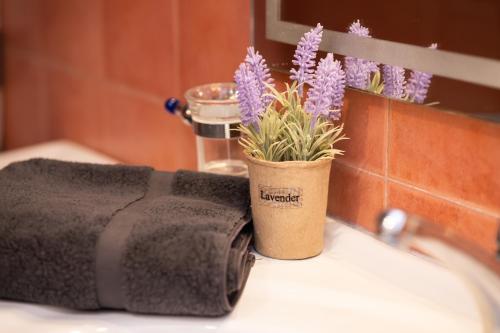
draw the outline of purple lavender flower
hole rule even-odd
[[[432,74],[416,71],[412,71],[410,75],[406,89],[406,93],[409,100],[413,102],[419,103],[423,103],[427,95],[429,87],[431,82]],[[428,47],[432,49],[437,49],[437,45],[438,44],[434,43]]]
[[[341,67],[340,61],[334,60],[332,53],[328,53],[326,57],[320,60],[315,73],[311,89],[309,89],[307,99],[305,103],[305,110],[313,115],[313,119],[312,126],[314,126],[317,118],[321,116],[335,120],[340,118],[340,108],[342,107],[345,88],[345,74]]]
[[[336,60],[334,62],[334,69],[331,75],[331,79],[333,82],[332,107],[332,109],[329,114],[329,119],[336,120],[340,119],[341,111],[343,104],[346,82],[345,77],[345,73],[342,68],[340,61]]]
[[[371,36],[367,27],[362,26],[359,19],[355,21],[350,25],[348,33],[354,34],[360,37],[366,37],[371,38]]]
[[[323,31],[323,27],[318,23],[316,27],[304,35],[300,40],[297,46],[292,63],[298,67],[298,69],[292,68],[290,71],[290,80],[296,80],[299,85],[299,94],[302,95],[303,91],[303,85],[307,83],[311,84],[313,78],[316,56],[322,36]]]
[[[247,54],[245,59],[245,63],[247,63],[249,68],[254,74],[256,78],[259,91],[259,94],[261,97],[264,108],[272,102],[272,96],[264,96],[268,91],[266,84],[268,85],[275,86],[272,84],[273,80],[271,77],[270,72],[266,64],[265,60],[259,52],[254,50],[254,47],[249,47],[247,50]]]
[[[346,72],[346,77],[347,85],[356,88],[361,89],[365,89],[369,86],[370,82],[370,76],[372,72],[378,71],[378,66],[376,62],[366,60],[354,57],[346,56],[344,61],[344,65]],[[369,33],[369,29],[361,25],[360,21],[358,20],[353,22],[349,28],[348,33],[353,34],[360,37],[371,38]]]
[[[397,66],[393,66],[384,64],[383,67],[383,79],[384,85],[383,94],[388,97],[401,99],[404,95],[405,85],[406,84],[405,79],[405,69],[401,67]]]
[[[237,87],[241,118],[242,124],[245,126],[252,124],[258,129],[258,122],[259,116],[263,111],[264,107],[263,106],[260,92],[257,79],[255,75],[247,63],[242,63],[236,71],[234,77]]]

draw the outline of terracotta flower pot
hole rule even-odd
[[[318,255],[323,250],[323,238],[326,215],[328,188],[332,159],[325,159],[313,161],[300,161],[272,162],[260,160],[247,156],[250,184],[250,188],[255,235],[255,243],[257,251],[264,255],[274,258],[283,259],[302,259]]]

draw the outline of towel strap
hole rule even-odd
[[[172,178],[172,174],[168,173],[152,171],[149,181],[148,189],[143,197],[130,203],[122,209],[116,212],[99,237],[96,248],[96,280],[97,298],[100,306],[104,308],[121,309],[126,309],[126,298],[124,284],[124,277],[121,263],[123,255],[125,251],[127,239],[144,208],[144,198],[150,199],[167,194],[171,186]]]

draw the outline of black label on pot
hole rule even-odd
[[[271,206],[281,208],[297,208],[302,207],[302,202],[303,192],[301,188],[276,188],[268,186],[260,185],[258,187],[259,194],[258,198],[260,203]]]

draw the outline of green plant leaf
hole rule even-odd
[[[239,140],[240,145],[244,148],[245,153],[256,158],[271,161],[292,161],[296,160],[311,161],[319,159],[332,158],[344,151],[332,148],[336,142],[347,139],[343,133],[343,125],[336,126],[322,118],[318,118],[314,127],[310,126],[313,120],[312,115],[306,112],[303,107],[300,95],[298,93],[297,84],[294,80],[291,86],[287,84],[284,92],[278,92],[273,86],[268,86],[271,93],[269,95],[273,96],[273,101],[259,118],[257,128],[252,125],[245,127],[240,125],[239,129],[242,135]]]
[[[383,82],[381,82],[381,74],[379,70],[378,70],[376,71],[375,71],[372,77],[369,85],[367,89],[369,91],[377,94],[381,94],[383,90]]]

